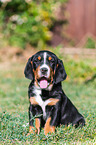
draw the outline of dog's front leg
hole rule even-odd
[[[59,124],[60,120],[59,121],[60,117],[60,109],[59,111],[60,107],[58,107],[58,102],[56,106],[52,106],[52,108],[53,108],[51,113],[47,119],[44,127],[44,134],[47,135],[49,133],[54,133],[55,131],[55,127]]]
[[[35,110],[38,110],[36,109],[35,108],[35,107],[31,105],[30,104],[29,111],[29,131],[28,136],[30,133],[34,134],[35,133],[39,134],[40,132],[40,126],[41,120],[39,116],[38,118],[38,114],[37,115]],[[38,113],[39,113],[40,112],[36,112]],[[35,126],[35,127],[34,128],[34,126]]]
[[[50,133],[54,133],[55,131],[55,126],[51,126],[50,124],[51,120],[51,117],[49,117],[46,122],[44,129],[44,134],[47,135],[50,131]]]
[[[40,130],[40,119],[39,118],[35,118],[35,129],[32,124],[31,126],[30,124],[29,129],[29,134],[28,132],[27,136],[31,134],[32,132],[32,134],[37,133],[39,136]]]

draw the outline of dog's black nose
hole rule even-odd
[[[44,67],[45,68],[41,68],[41,70],[42,74],[46,74],[48,70],[48,69]]]

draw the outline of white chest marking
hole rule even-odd
[[[37,101],[40,106],[41,106],[43,113],[43,118],[46,118],[46,112],[45,108],[48,103],[50,103],[50,100],[43,101],[41,97],[42,96],[38,96],[38,98],[36,95],[36,103]]]
[[[35,98],[37,103],[41,106],[43,113],[43,118],[46,119],[46,110],[45,109],[47,104],[51,102],[50,100],[43,101],[40,95],[41,95],[41,90],[37,89],[39,90],[35,89],[34,92],[36,94]]]

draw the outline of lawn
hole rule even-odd
[[[67,95],[85,118],[86,122],[86,125],[82,128],[76,128],[76,129],[70,125],[68,127],[64,126],[61,126],[56,129],[56,133],[54,134],[48,134],[46,137],[44,134],[44,130],[42,129],[40,134],[38,135],[32,134],[29,136],[25,136],[28,132],[28,108],[29,104],[27,92],[30,81],[24,78],[24,74],[23,73],[25,65],[25,63],[16,62],[12,63],[7,62],[5,63],[0,63],[0,145],[14,144],[15,145],[22,144],[27,145],[32,144],[36,145],[49,144],[58,144],[56,145],[63,144],[70,145],[74,144],[79,145],[96,144],[96,79],[88,81],[85,80],[87,80],[91,78],[96,72],[96,66],[95,61],[92,60],[94,59],[86,59],[82,60],[80,59],[76,60],[71,58],[65,58],[64,61],[65,66],[68,76],[67,80],[62,83],[63,87],[64,90]],[[85,81],[87,82],[86,84]]]

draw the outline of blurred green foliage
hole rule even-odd
[[[92,37],[88,37],[87,41],[84,47],[87,48],[93,48],[91,49],[96,48],[96,42]]]
[[[58,8],[58,5],[63,2],[64,3],[68,1],[66,0],[60,0],[59,2],[56,0],[16,0],[7,0],[3,1],[1,0],[0,3],[0,33],[3,34],[3,38],[7,40],[10,45],[19,46],[23,48],[25,48],[27,43],[37,47],[39,46],[39,48],[42,47],[44,48],[46,44],[46,42],[50,40],[51,38],[51,33],[50,29],[54,24],[55,20],[56,22],[55,16],[54,9]]]

